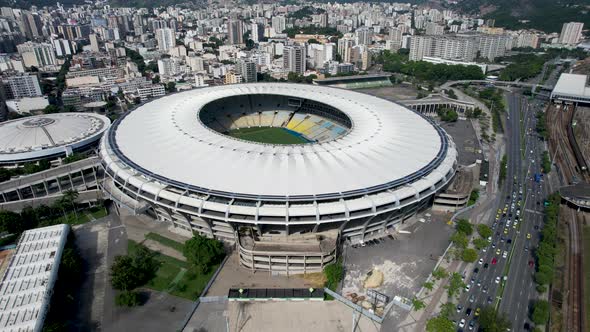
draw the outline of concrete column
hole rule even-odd
[[[85,179],[83,171],[84,170],[80,170],[80,174],[82,178],[84,185],[85,189],[88,190],[88,186],[85,180]]]
[[[19,199],[20,200],[24,199],[22,197],[22,193],[21,195],[20,190],[18,187],[16,190],[17,195]]]
[[[314,227],[312,231],[312,233],[317,233],[317,231],[319,227],[320,224],[318,222]]]
[[[289,275],[289,257],[290,256],[286,255],[286,271],[288,277]]]

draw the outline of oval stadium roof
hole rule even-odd
[[[0,123],[0,163],[16,163],[50,157],[64,153],[67,147],[76,148],[84,146],[98,140],[110,124],[110,120],[104,116],[92,113],[57,113],[27,117]]]
[[[167,96],[145,104],[128,113],[113,125],[109,131],[107,146],[124,162],[147,176],[182,187],[195,187],[207,190],[248,195],[289,197],[293,196],[334,194],[356,191],[362,193],[381,186],[410,179],[416,181],[429,174],[437,174],[433,183],[443,178],[451,168],[456,158],[456,152],[444,131],[413,111],[387,100],[352,91],[309,85],[266,83],[253,83],[196,89]],[[203,105],[220,98],[249,94],[279,95],[312,100],[333,106],[346,114],[352,121],[353,126],[348,134],[330,142],[292,145],[274,145],[249,142],[232,138],[209,129],[200,122],[197,115]]]

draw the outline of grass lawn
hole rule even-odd
[[[171,248],[181,253],[183,253],[184,248],[184,244],[161,235],[156,233],[150,232],[144,237],[158,242],[163,245]]]
[[[108,214],[107,209],[102,206],[97,206],[89,209],[88,210],[92,216],[96,219],[99,219],[107,216]]]
[[[590,255],[586,254],[583,256],[584,278],[585,290],[590,290]],[[590,226],[583,226],[583,237],[584,253],[590,253]],[[586,295],[585,298],[585,304],[586,308],[590,308],[590,296]],[[586,323],[590,323],[590,310],[586,310]]]
[[[204,274],[197,273],[188,263],[163,254],[157,253],[156,259],[162,263],[154,278],[145,286],[148,288],[169,293],[173,295],[191,300],[195,300],[200,296],[202,291],[219,265],[211,267],[208,273]],[[137,249],[138,243],[129,239],[128,244],[128,255]]]
[[[272,144],[296,144],[307,143],[306,139],[284,128],[266,127],[253,127],[251,128],[245,128],[232,130],[227,134],[230,136],[246,140],[256,142]]]

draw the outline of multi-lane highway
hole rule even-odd
[[[495,203],[496,212],[488,224],[492,227],[494,232],[490,245],[480,252],[480,261],[476,263],[474,268],[465,272],[465,282],[468,286],[459,299],[459,306],[454,318],[458,323],[465,319],[464,330],[477,329],[477,309],[489,306],[493,306],[506,314],[512,324],[513,330],[521,330],[530,325],[528,316],[531,300],[536,299],[537,295],[533,278],[534,262],[532,251],[538,243],[542,220],[543,202],[546,196],[543,183],[534,181],[533,174],[540,173],[540,162],[543,145],[535,131],[536,121],[536,113],[542,108],[541,103],[535,100],[531,105],[521,94],[510,94],[508,98],[508,111],[505,132],[507,140],[506,151],[507,161],[506,176],[503,183],[501,192]]]

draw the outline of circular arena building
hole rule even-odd
[[[96,146],[102,135],[110,125],[110,120],[105,116],[89,113],[57,113],[51,114],[27,117],[0,123],[0,165],[15,165],[45,159],[54,159],[68,155],[73,152],[84,150],[92,146]]]
[[[236,241],[239,246],[242,264],[248,268],[282,273],[314,271],[321,268],[335,257],[335,243],[343,239],[358,242],[373,234],[394,228],[430,204],[435,193],[446,186],[455,173],[457,152],[451,138],[438,126],[423,116],[395,103],[353,91],[311,85],[256,83],[205,88],[179,93],[149,102],[127,113],[112,125],[102,140],[100,153],[106,179],[103,184],[105,193],[117,203],[136,212],[145,212],[178,228],[225,240]]]

